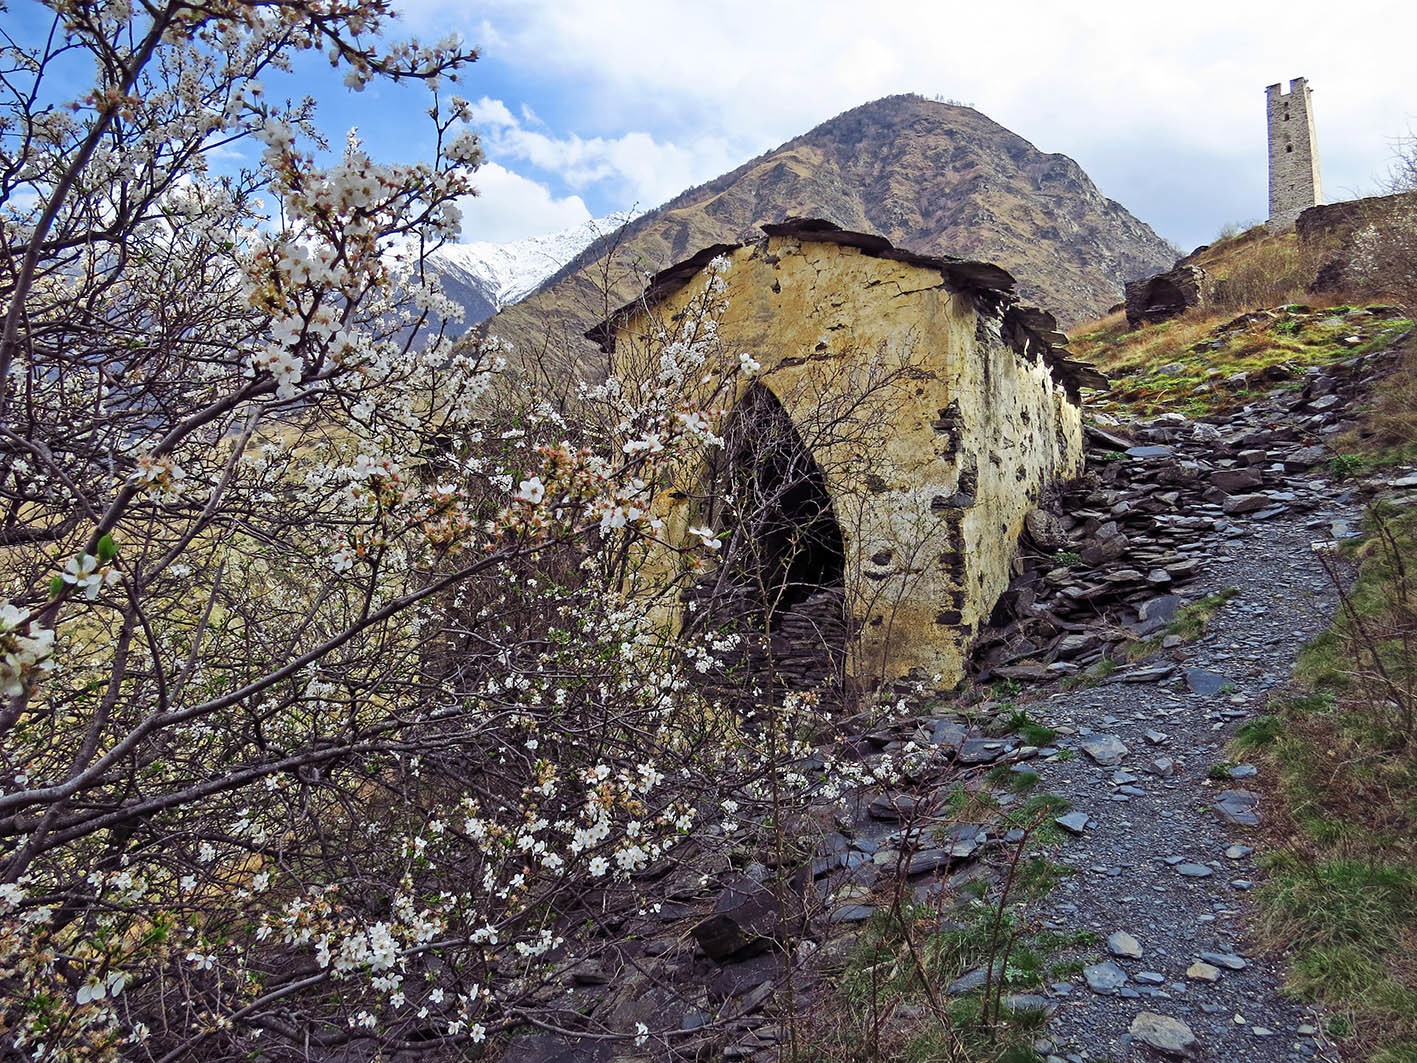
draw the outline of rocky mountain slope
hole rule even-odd
[[[438,274],[446,293],[466,309],[464,324],[471,325],[482,322],[504,307],[526,296],[569,262],[594,241],[613,233],[635,216],[634,212],[619,212],[553,233],[505,243],[482,241],[445,245],[429,256],[428,265]]]
[[[1120,205],[1102,195],[1078,165],[1065,155],[1045,153],[975,110],[912,96],[893,96],[857,107],[638,218],[613,238],[597,241],[526,299],[495,317],[489,331],[525,342],[575,343],[587,325],[639,292],[645,272],[661,269],[711,244],[756,237],[758,225],[796,215],[824,218],[851,230],[874,232],[912,251],[995,261],[1015,274],[1023,297],[1055,312],[1065,324],[1095,318],[1121,298],[1123,281],[1167,267],[1176,256],[1175,250]]]

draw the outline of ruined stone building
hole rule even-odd
[[[1288,93],[1281,92],[1282,85],[1277,83],[1266,87],[1269,158],[1269,229],[1276,231],[1292,226],[1302,211],[1323,202],[1318,151],[1310,88],[1304,78],[1291,79]]]
[[[1137,279],[1125,283],[1125,312],[1129,328],[1137,328],[1144,324],[1155,324],[1179,315],[1192,308],[1205,306],[1211,299],[1211,283],[1206,271],[1182,260],[1170,270],[1150,277]]]
[[[670,545],[693,542],[688,529],[708,525],[721,533],[732,519],[723,498],[735,490],[740,514],[749,494],[774,514],[754,531],[746,583],[768,589],[778,606],[773,623],[797,632],[775,652],[789,658],[804,652],[803,632],[816,632],[849,676],[866,685],[916,672],[951,684],[962,677],[968,646],[1006,587],[1024,518],[1051,483],[1081,471],[1082,445],[1079,387],[1106,384],[1093,368],[1067,358],[1052,315],[1017,304],[1008,272],[986,263],[920,255],[896,248],[879,236],[841,230],[827,221],[794,219],[762,227],[766,237],[740,245],[718,245],[656,275],[643,296],[588,333],[609,355],[618,379],[652,378],[658,359],[657,339],[705,290],[707,271],[722,282],[727,305],[717,323],[718,341],[730,358],[743,351],[762,369],[733,383],[719,449],[658,487],[654,504]],[[700,623],[696,608],[715,608],[702,580],[676,599],[673,624]],[[641,580],[671,580],[684,569],[683,555],[667,547],[641,567]]]

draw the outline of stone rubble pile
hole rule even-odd
[[[1354,427],[1352,411],[1364,382],[1393,363],[1393,352],[1381,352],[1306,371],[1303,377],[1230,415],[1191,420],[1169,413],[1149,422],[1089,431],[1088,472],[1030,515],[1018,574],[976,645],[973,674],[976,679],[1040,680],[1070,674],[1115,656],[1130,643],[1163,634],[1184,601],[1178,592],[1201,574],[1207,557],[1254,522],[1312,510],[1326,497],[1322,491],[1295,490],[1339,455],[1330,444],[1335,436]],[[1164,663],[1115,675],[1118,681],[1155,679],[1175,669]]]
[[[732,647],[714,650],[715,666],[705,675],[704,686],[710,693],[732,705],[756,701],[754,690],[773,698],[785,691],[819,690],[828,698],[840,693],[844,673],[848,630],[845,589],[840,584],[821,588],[774,616],[769,634],[762,631],[762,608],[755,593],[738,583],[721,589],[712,575],[693,585],[684,596],[690,617],[703,616],[698,628],[709,638],[722,642],[728,636],[737,636]]]

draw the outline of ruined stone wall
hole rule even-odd
[[[1370,227],[1379,230],[1410,225],[1413,218],[1417,218],[1417,191],[1383,196],[1371,197],[1312,207],[1302,212],[1295,223],[1302,250],[1319,264],[1314,281],[1309,286],[1310,292],[1332,292],[1363,284],[1365,280],[1360,268],[1354,269],[1359,234]]]
[[[1276,231],[1292,226],[1302,211],[1323,202],[1311,92],[1304,78],[1296,78],[1290,81],[1290,91],[1284,94],[1279,83],[1266,88],[1269,155],[1269,229]]]
[[[763,367],[756,378],[774,393],[823,471],[846,549],[846,608],[860,634],[848,657],[848,672],[862,681],[891,680],[917,669],[951,683],[962,677],[967,646],[1005,587],[1023,519],[1047,483],[1079,472],[1082,452],[1080,410],[1038,351],[1022,355],[1006,335],[1019,327],[963,291],[949,289],[940,270],[868,254],[855,247],[784,236],[728,251],[727,306],[717,332],[727,352],[748,351]],[[617,324],[613,360],[617,374],[634,374],[654,355],[646,338],[685,307],[698,290],[692,284],[660,301],[651,312],[632,313]],[[691,510],[700,470],[682,469],[679,488],[657,495],[669,542],[679,541],[702,515]],[[642,570],[645,579],[672,574],[680,560],[667,552]],[[893,387],[870,394],[874,382],[903,364],[911,367]],[[853,431],[841,431],[829,424],[843,409],[851,412]]]

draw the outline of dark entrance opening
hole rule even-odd
[[[744,636],[732,671],[755,684],[794,689],[840,684],[844,673],[847,630],[845,602],[845,544],[827,489],[826,477],[777,397],[759,381],[751,384],[726,421],[722,446],[711,461],[703,508],[710,526],[728,531],[720,569],[691,588],[686,596],[695,601],[696,623],[720,631],[731,628]]]
[[[1152,322],[1159,322],[1181,314],[1189,307],[1186,295],[1173,282],[1159,278],[1152,281],[1146,290],[1143,302],[1145,320]]]
[[[733,514],[735,527],[729,546],[728,562],[737,569],[735,582],[745,583],[769,623],[825,589],[844,586],[844,540],[835,519],[823,471],[808,450],[783,406],[769,389],[756,381],[745,393],[731,415],[724,436],[722,475],[716,478],[729,488],[730,504],[719,498],[720,508]]]

